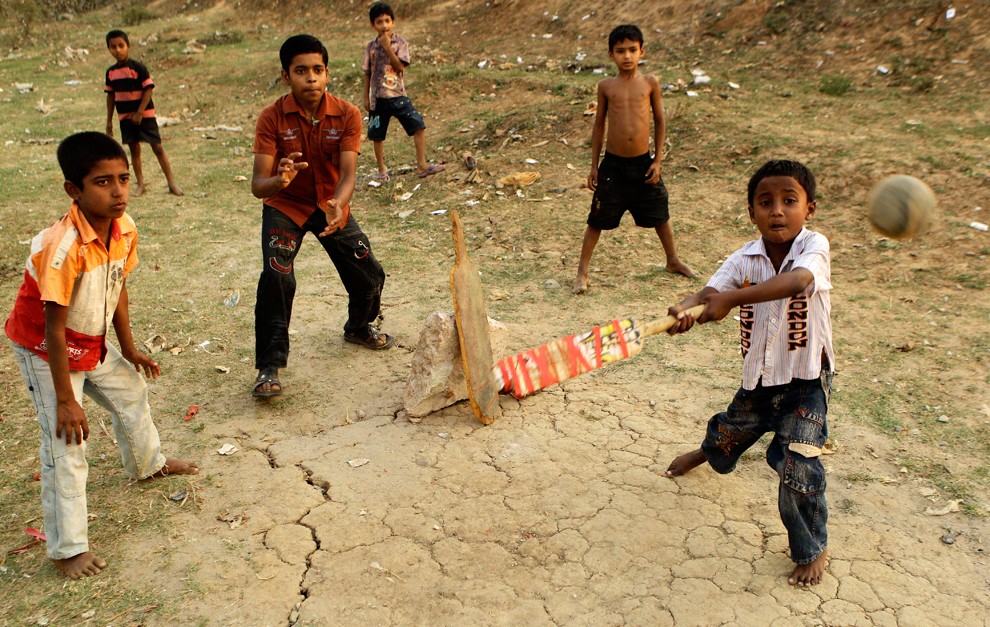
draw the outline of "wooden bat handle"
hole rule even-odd
[[[677,318],[673,316],[669,315],[662,319],[647,322],[643,324],[640,330],[643,337],[646,337],[659,334],[667,331],[677,323]],[[685,311],[696,319],[704,310],[706,305],[697,305]]]

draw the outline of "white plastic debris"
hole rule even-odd
[[[407,201],[413,196],[413,192],[407,192],[399,196],[398,200],[403,202]]]
[[[352,467],[359,467],[368,464],[370,461],[370,459],[364,458],[358,458],[347,461],[347,463]]]
[[[689,97],[696,97],[698,96],[698,92],[692,91],[688,90],[690,91],[686,91],[686,95]]]
[[[711,82],[711,78],[706,75],[699,75],[694,77],[693,84],[700,85],[708,84]]]
[[[367,182],[369,187],[377,188],[381,187],[382,183],[376,180],[372,180]]]
[[[956,15],[956,9],[953,7],[949,7],[946,11],[945,16],[947,21],[948,20],[952,20]]]
[[[989,228],[987,224],[976,221],[970,222],[970,227],[978,231],[987,232]]]
[[[736,83],[729,81],[728,86],[732,89],[736,90],[740,89],[740,85]]]
[[[883,65],[878,65],[876,68],[876,72],[879,74],[884,75],[888,75],[890,72],[889,68]]]
[[[440,210],[435,210],[430,212],[431,215],[443,215],[447,213],[447,209],[438,209]]]
[[[229,443],[225,443],[221,448],[217,450],[217,454],[224,456],[228,456],[233,454],[239,450],[235,445]]]
[[[483,60],[477,64],[477,67],[481,69],[485,68],[488,64],[488,62],[487,60]]]

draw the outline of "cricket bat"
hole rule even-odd
[[[634,356],[642,350],[645,338],[665,332],[677,323],[675,316],[668,316],[662,319],[649,321],[641,325],[632,319],[614,320],[604,325],[595,326],[591,330],[557,339],[542,345],[499,360],[492,368],[492,377],[501,393],[508,393],[519,400],[547,387]],[[696,318],[704,311],[704,305],[698,305],[686,311]]]

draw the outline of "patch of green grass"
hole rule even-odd
[[[842,96],[849,92],[852,87],[852,81],[850,78],[843,76],[827,75],[829,76],[823,76],[819,83],[819,91],[824,94],[836,97]]]
[[[155,14],[148,10],[144,3],[140,3],[129,6],[120,13],[120,22],[125,26],[133,26],[158,18]]]
[[[969,289],[982,290],[986,288],[988,284],[987,276],[979,276],[971,274],[960,274],[955,277],[956,282],[960,285]]]

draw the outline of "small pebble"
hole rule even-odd
[[[942,415],[937,418],[938,422],[943,423],[948,423],[950,418],[946,415]]]
[[[955,540],[955,534],[948,533],[941,536],[941,540],[944,544],[949,545],[954,544]]]

